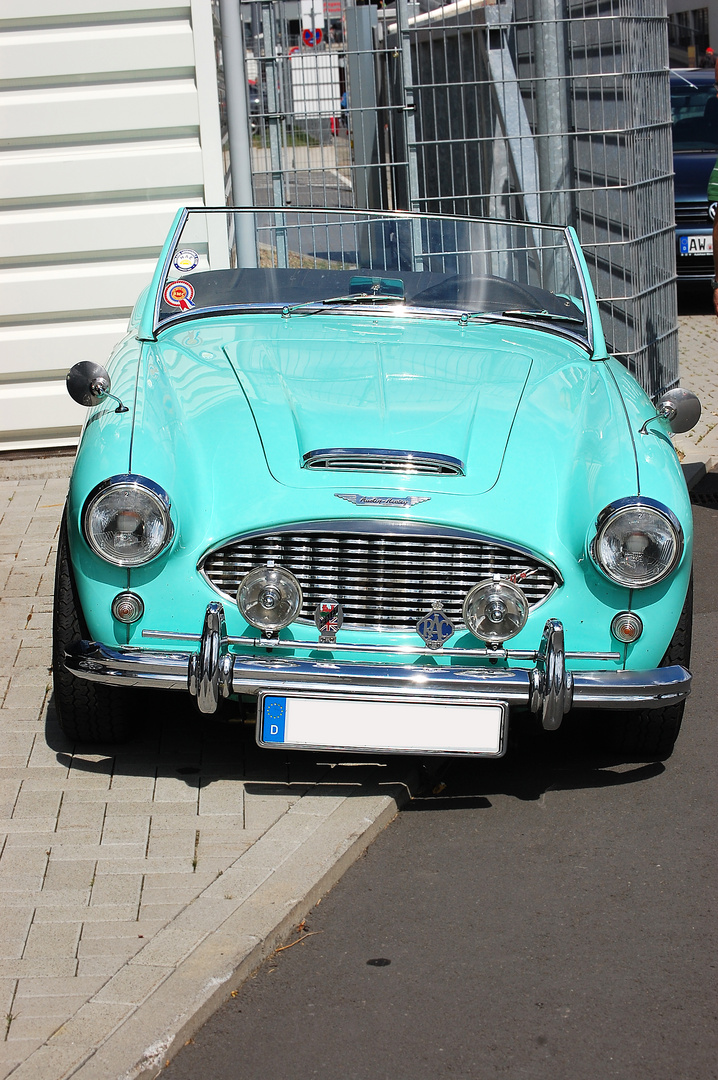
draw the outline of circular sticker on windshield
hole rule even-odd
[[[182,311],[187,310],[195,306],[193,302],[194,294],[194,288],[189,282],[180,280],[172,282],[165,286],[163,293],[163,297],[166,303],[173,307],[179,307]]]
[[[195,269],[199,262],[199,256],[197,252],[192,249],[181,249],[176,252],[173,262],[174,267],[181,272],[189,272]]]

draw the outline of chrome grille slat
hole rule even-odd
[[[417,620],[428,610],[434,600],[439,600],[458,630],[463,627],[462,610],[465,595],[473,585],[495,573],[507,576],[530,570],[536,572],[520,583],[532,608],[546,598],[558,584],[554,571],[524,552],[512,550],[494,542],[462,535],[398,535],[343,531],[339,525],[337,534],[297,530],[240,538],[207,555],[200,567],[214,588],[234,602],[240,581],[254,567],[272,559],[293,573],[300,581],[305,599],[298,623],[312,623],[315,606],[326,595],[338,596],[344,608],[344,628],[414,631]]]
[[[677,224],[685,222],[695,222],[703,224],[710,224],[708,216],[709,204],[707,199],[688,203],[678,203],[675,207],[675,219]]]

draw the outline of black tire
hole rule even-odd
[[[89,637],[79,604],[69,554],[65,511],[61,525],[56,564],[53,622],[53,675],[55,707],[59,724],[65,735],[73,741],[99,743],[118,743],[126,741],[134,732],[134,720],[139,702],[138,693],[78,678],[66,670],[63,662],[66,651],[76,642]]]
[[[664,760],[670,757],[680,730],[686,702],[664,708],[622,712],[611,715],[606,732],[611,749],[624,755],[647,760]],[[691,576],[686,597],[679,621],[667,650],[659,666],[681,665],[687,668],[690,662],[692,634],[693,594],[693,581]]]

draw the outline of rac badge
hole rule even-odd
[[[327,597],[317,604],[314,614],[314,621],[320,633],[319,643],[336,644],[336,634],[343,622],[343,612],[341,604],[335,598]]]
[[[431,610],[420,619],[416,625],[417,632],[429,649],[436,650],[441,649],[445,643],[454,633],[454,627],[442,607],[441,603],[435,601]]]
[[[430,497],[419,497],[415,496],[395,497],[365,496],[358,494],[347,494],[335,493],[335,497],[345,500],[359,506],[393,506],[410,507],[423,502],[430,501]]]

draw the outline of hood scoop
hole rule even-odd
[[[436,476],[462,476],[466,473],[464,463],[455,457],[435,453],[385,449],[355,448],[332,448],[311,451],[303,455],[303,468],[314,471],[346,471],[366,473],[399,473],[411,475]]]

